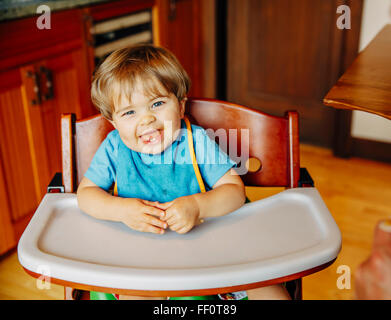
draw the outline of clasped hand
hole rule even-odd
[[[186,233],[189,231],[198,223],[200,214],[199,206],[197,201],[193,195],[180,197],[172,201],[164,203],[154,202],[143,200],[141,201],[145,204],[152,207],[158,208],[164,211],[164,215],[161,215],[160,220],[165,221],[170,229],[180,234]]]

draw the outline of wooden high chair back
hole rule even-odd
[[[237,152],[233,152],[234,157],[241,155],[239,150],[249,150],[249,157],[242,160],[239,166],[246,166],[251,171],[241,176],[246,186],[284,187],[288,188],[297,187],[300,173],[299,156],[299,150],[298,115],[296,111],[287,112],[285,117],[276,117],[239,105],[222,101],[207,99],[189,99],[186,106],[186,113],[192,123],[197,124],[206,129],[212,129],[212,134],[219,137],[228,137],[225,145],[230,146],[230,138],[236,148]],[[67,114],[62,116],[61,122],[62,142],[62,166],[63,184],[66,192],[75,192],[80,182],[101,142],[113,128],[111,124],[100,115],[77,121],[73,115]],[[228,148],[227,153],[233,150]]]

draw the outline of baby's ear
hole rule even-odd
[[[114,121],[106,118],[106,120],[108,120],[112,125],[115,129],[117,129],[116,126],[116,125]]]
[[[181,118],[184,118],[185,110],[186,103],[187,101],[187,97],[184,98],[179,102],[180,106],[180,112]]]

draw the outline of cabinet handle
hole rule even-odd
[[[45,74],[44,85],[46,88],[46,92],[42,94],[42,100],[45,101],[55,98],[54,97],[53,80],[52,71],[49,69],[43,66],[41,66],[40,69],[41,73]]]
[[[27,76],[28,77],[33,79],[34,86],[33,89],[35,96],[35,98],[31,100],[31,104],[34,105],[40,105],[41,103],[40,84],[39,78],[37,73],[29,70],[26,74]]]
[[[176,0],[169,0],[169,9],[168,20],[171,21],[175,20],[176,18]]]
[[[168,20],[171,21],[175,20],[177,16],[177,3],[185,0],[169,0],[169,7],[168,16]]]

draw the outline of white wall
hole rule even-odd
[[[359,47],[359,51],[363,50],[383,27],[387,24],[391,24],[391,0],[364,0],[364,4],[361,29]],[[354,137],[391,143],[391,120],[370,113],[358,111],[353,111],[351,134]]]

